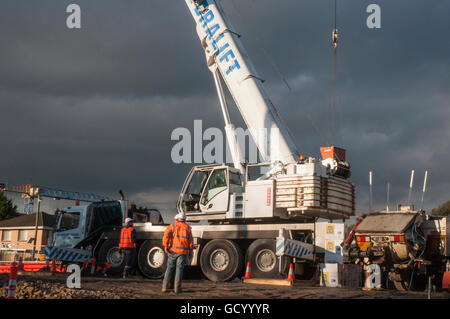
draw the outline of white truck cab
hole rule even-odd
[[[86,215],[88,210],[89,205],[85,205],[81,206],[74,206],[68,207],[61,211],[57,218],[57,227],[53,237],[53,245],[58,247],[71,248],[76,246],[81,240],[85,238]]]
[[[82,242],[98,233],[103,229],[109,226],[121,226],[126,215],[127,207],[127,201],[109,201],[107,202],[97,202],[86,205],[68,207],[59,212],[57,219],[57,228],[53,238],[53,245],[62,248],[80,248],[84,246]]]

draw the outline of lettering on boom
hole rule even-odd
[[[215,17],[212,10],[208,10],[206,14],[202,14],[199,10],[200,7],[206,8],[210,7],[208,1],[203,0],[197,7],[196,5],[195,11],[198,17],[200,17],[198,21],[202,26],[208,36],[208,40],[209,39],[214,50],[217,51],[216,55],[219,59],[219,63],[228,63],[226,75],[229,75],[232,71],[236,69],[240,69],[240,65],[234,54],[232,49],[230,47],[229,43],[225,43],[219,48],[219,43],[224,37],[224,33],[222,33],[214,40],[214,36],[220,28],[219,24],[214,22]]]

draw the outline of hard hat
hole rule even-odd
[[[125,223],[133,222],[133,219],[131,218],[126,218],[125,221]]]
[[[175,215],[174,219],[183,220],[183,221],[186,220],[186,214],[183,212],[178,213],[177,215]]]

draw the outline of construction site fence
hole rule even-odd
[[[34,260],[33,257],[33,251],[31,250],[19,249],[14,249],[0,248],[0,263],[18,261],[19,261],[21,257],[23,261],[34,261],[43,260],[44,250],[45,252],[45,246],[42,246],[37,248],[34,255]]]

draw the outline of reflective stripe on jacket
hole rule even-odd
[[[183,222],[176,221],[175,223],[170,225],[166,228],[162,242],[163,246],[175,253],[180,254],[186,254],[193,250],[193,244],[192,231],[190,226]]]
[[[134,241],[133,234],[134,228],[131,226],[127,227],[123,227],[121,233],[119,248],[135,248],[136,246]]]

